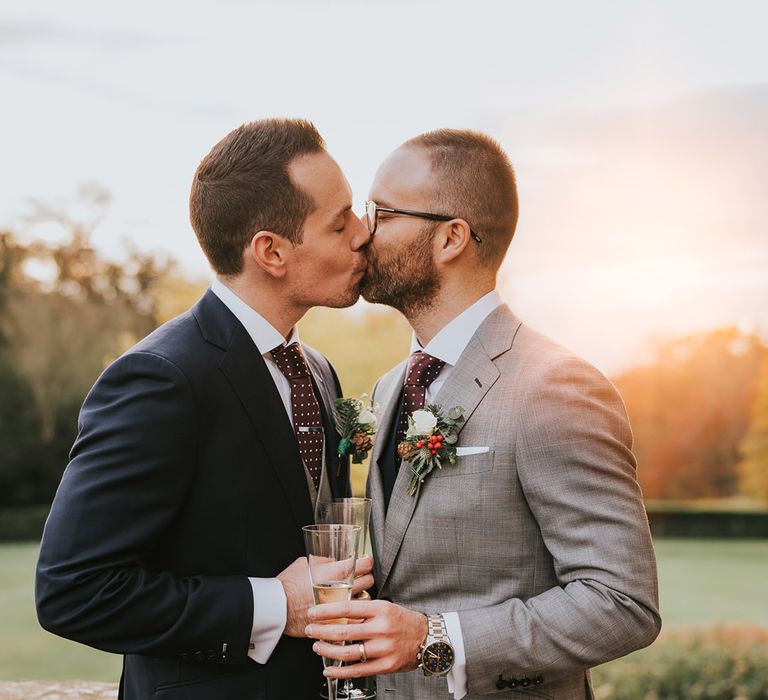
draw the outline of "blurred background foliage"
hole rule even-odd
[[[158,325],[189,308],[202,294],[208,281],[185,278],[173,260],[134,249],[127,242],[121,263],[104,259],[90,243],[109,203],[109,195],[93,185],[82,188],[81,196],[92,215],[81,221],[37,201],[29,218],[29,232],[0,231],[0,507],[40,505],[50,503],[75,435],[78,410],[87,391],[107,364]],[[633,426],[640,481],[647,499],[749,499],[753,502],[768,502],[768,348],[758,335],[727,327],[702,334],[674,339],[659,346],[654,361],[612,377],[626,402]],[[409,329],[403,317],[390,309],[361,305],[348,310],[314,309],[299,324],[303,339],[326,354],[336,366],[348,396],[369,392],[377,377],[401,360],[408,353]],[[58,232],[52,241],[33,237],[28,233],[41,225]],[[355,469],[355,489],[361,490],[366,466]]]
[[[765,629],[749,626],[679,632],[664,636],[652,647],[597,669],[593,672],[596,700],[768,700],[768,633]]]

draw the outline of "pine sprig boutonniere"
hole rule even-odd
[[[409,495],[414,496],[420,484],[435,467],[442,468],[443,462],[456,463],[456,445],[459,427],[464,423],[463,408],[457,405],[444,413],[440,405],[430,404],[423,409],[415,411],[408,418],[408,425],[404,441],[399,444],[397,450],[400,457],[410,463],[412,473],[408,491]]]
[[[335,424],[340,437],[338,448],[339,457],[351,455],[353,463],[360,464],[367,456],[373,445],[373,441],[377,428],[377,418],[374,409],[366,393],[359,398],[339,398],[335,400],[334,417]]]

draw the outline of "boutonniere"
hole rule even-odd
[[[360,398],[337,398],[335,402],[334,417],[335,424],[340,437],[338,448],[338,454],[340,458],[351,455],[353,463],[360,464],[368,455],[373,446],[373,438],[376,433],[378,423],[374,407],[368,398],[367,394],[363,394]]]
[[[408,418],[408,425],[404,441],[399,444],[397,449],[399,457],[410,463],[412,472],[408,492],[412,497],[417,492],[418,486],[435,467],[442,468],[443,462],[456,463],[456,446],[458,429],[464,421],[463,408],[458,405],[443,413],[441,406],[431,403],[423,409],[415,411]]]

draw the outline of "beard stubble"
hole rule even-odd
[[[364,299],[372,303],[380,303],[394,308],[409,317],[417,310],[422,311],[431,307],[440,288],[440,281],[432,254],[433,239],[437,226],[430,223],[423,227],[417,236],[414,244],[389,251],[383,256],[374,255],[373,248],[369,251],[371,269],[362,284],[361,293]]]

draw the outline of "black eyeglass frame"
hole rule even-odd
[[[385,207],[379,206],[375,201],[368,201],[365,205],[366,218],[371,236],[375,235],[378,225],[378,212],[382,212],[410,216],[443,222],[461,218],[460,217],[441,215],[432,213],[409,210]],[[470,232],[471,236],[478,244],[482,244],[482,240],[470,226]],[[370,213],[371,205],[374,209],[373,223],[371,226],[371,218]]]

